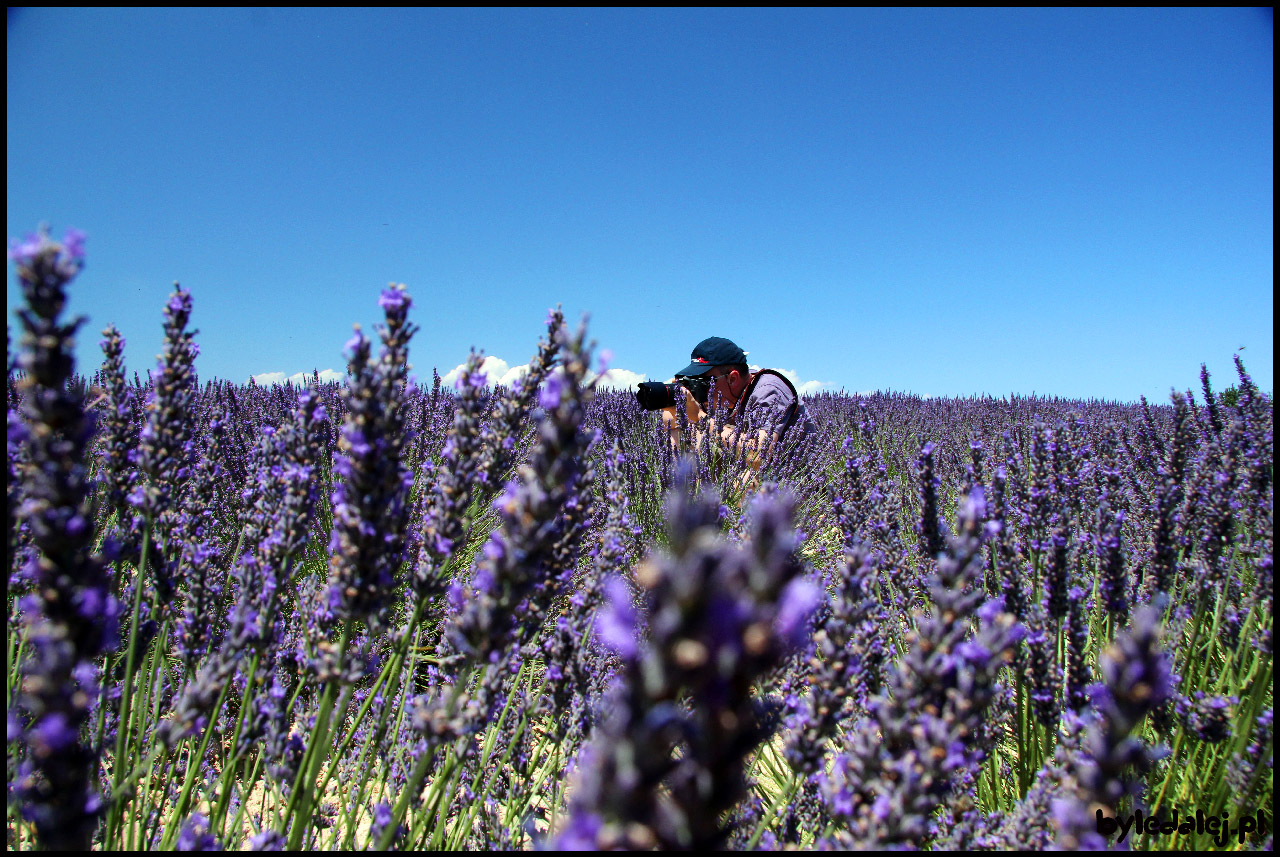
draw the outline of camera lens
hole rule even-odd
[[[676,400],[674,385],[656,382],[643,382],[639,384],[636,394],[637,401],[641,408],[648,411],[658,410],[664,408],[674,406]]]

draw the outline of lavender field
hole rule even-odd
[[[600,366],[586,329],[551,311],[528,373],[516,387],[486,387],[477,353],[455,387],[409,385],[414,302],[401,286],[380,293],[385,325],[346,343],[347,382],[264,387],[198,379],[198,298],[179,288],[157,313],[167,344],[149,378],[124,375],[125,331],[105,328],[101,366],[73,366],[70,338],[91,332],[62,315],[84,252],[76,233],[59,244],[41,236],[10,245],[28,305],[8,354],[7,844],[9,848],[194,849],[1078,848],[1140,848],[1270,849],[1273,790],[1273,402],[1244,369],[1219,390],[1192,365],[1167,403],[819,394],[805,400],[820,432],[799,446],[776,445],[755,471],[741,455],[696,442],[688,425],[682,452],[630,393],[595,388]]]

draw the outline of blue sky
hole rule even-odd
[[[113,321],[127,338],[129,368],[146,371],[160,350],[161,308],[176,279],[193,292],[202,376],[244,381],[251,375],[345,368],[342,352],[353,322],[376,323],[378,292],[391,281],[407,283],[420,331],[409,352],[419,377],[453,369],[474,345],[513,367],[532,356],[548,308],[560,303],[572,320],[589,311],[592,333],[620,369],[659,380],[679,369],[702,337],[727,336],[749,351],[754,364],[789,370],[812,389],[903,390],[929,395],[1022,393],[1166,402],[1170,387],[1196,387],[1202,361],[1220,389],[1233,381],[1237,348],[1260,387],[1273,390],[1273,21],[1261,10],[688,10],[86,10],[10,11],[7,46],[7,235],[17,236],[46,221],[57,238],[70,225],[87,231],[88,265],[75,284],[69,308],[90,318],[76,353],[82,371],[101,363],[98,331]],[[20,298],[9,263],[6,310],[14,335]]]

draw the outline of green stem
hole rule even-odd
[[[994,748],[989,755],[987,767],[988,792],[990,799],[987,805],[987,813],[1005,810],[999,775],[998,754],[998,748]]]
[[[762,813],[747,843],[746,850],[754,850],[758,844],[760,839],[767,828],[781,818],[784,811],[802,787],[803,779],[799,774],[793,773],[785,789],[781,790],[774,803],[767,812]]]
[[[482,771],[487,770],[497,736],[502,734],[512,702],[518,692],[520,680],[524,675],[525,663],[521,663],[521,667],[497,722],[487,730],[478,767]],[[461,839],[450,844],[451,850],[461,849],[465,842],[465,837],[470,831],[471,823],[478,808],[482,807],[492,787],[493,777],[489,776],[486,781],[478,800],[473,803],[465,823],[456,826]],[[504,761],[509,757],[510,750],[519,740],[524,721],[513,737]]]
[[[121,705],[117,723],[117,733],[113,761],[113,779],[111,791],[112,802],[104,842],[108,845],[114,841],[126,802],[121,789],[124,765],[126,738],[129,731],[129,718],[133,693],[132,689],[135,666],[136,648],[142,593],[145,583],[145,572],[150,546],[151,524],[149,519],[144,530],[139,564],[135,572],[134,593],[129,634],[126,646],[125,674],[121,683]]]
[[[521,792],[516,801],[507,804],[504,819],[508,828],[518,819],[525,816],[532,801],[537,796],[550,780],[557,779],[561,773],[559,748],[560,742],[556,736],[553,746],[554,752],[550,758],[550,765],[544,764],[530,776],[530,785]],[[530,759],[541,759],[549,743],[553,740],[546,733],[539,735]]]
[[[555,832],[557,823],[560,805],[562,799],[563,777],[556,777],[553,782],[548,825],[548,832]],[[553,770],[561,772],[563,763],[563,751],[561,735],[559,731],[554,731],[555,737]]]
[[[415,632],[413,655],[410,664],[409,677],[404,687],[405,701],[396,706],[397,710],[396,722],[392,730],[393,735],[401,735],[405,715],[408,708],[408,695],[415,688],[414,679],[421,636],[423,630],[420,626]],[[392,755],[388,754],[383,759],[381,769],[382,774],[378,782],[383,785],[388,779],[394,760]],[[406,752],[406,748],[398,748]]]
[[[14,694],[19,685],[18,674],[26,646],[26,642],[17,631],[11,629],[9,636],[8,653],[7,707],[12,710],[14,706]],[[99,717],[100,723],[103,717],[100,705]],[[106,681],[102,693],[105,695]],[[101,746],[101,736],[97,744]]]
[[[1181,668],[1184,675],[1184,686],[1191,688],[1195,685],[1186,683],[1185,679],[1190,677],[1184,674],[1189,668],[1194,671],[1196,664],[1195,650],[1198,643],[1203,622],[1203,592],[1197,598],[1194,614],[1191,640],[1186,649]]]
[[[255,682],[259,656],[256,651],[251,654],[249,666],[246,672],[247,678],[239,709],[236,725],[231,743],[231,758],[224,764],[219,785],[218,803],[210,817],[217,825],[217,835],[220,840],[223,836],[226,810],[229,803],[232,785],[235,778],[235,773],[240,756],[237,749],[249,708],[251,693]]]
[[[214,732],[218,716],[221,711],[232,682],[228,680],[223,685],[202,735],[198,751],[190,758],[184,782],[161,844],[162,849],[172,848],[180,828],[180,823],[190,805],[194,783]]]
[[[344,738],[340,739],[335,758],[341,759],[353,742],[378,693],[379,688],[385,683],[398,680],[400,666],[411,634],[406,633],[403,639],[393,652],[391,657],[383,667],[357,713]],[[318,794],[323,795],[337,767],[331,765],[318,789]],[[415,628],[423,605],[420,599],[416,604],[410,620],[409,628]],[[345,718],[340,716],[337,720],[341,723]]]
[[[1242,757],[1256,727],[1256,719],[1265,705],[1267,693],[1271,688],[1273,669],[1271,659],[1266,659],[1258,664],[1255,672],[1251,673],[1249,682],[1241,686],[1249,688],[1249,694],[1241,702],[1240,710],[1237,715],[1233,740],[1228,759]],[[1243,793],[1232,795],[1238,807],[1248,808],[1247,803],[1257,782],[1266,766],[1259,762],[1248,786]],[[1212,815],[1221,815],[1226,803],[1228,790],[1224,788],[1218,790],[1211,805]]]
[[[162,812],[156,812],[153,820],[148,816],[144,821],[141,833],[141,842],[148,843],[152,842],[163,817],[163,802],[159,808]],[[161,775],[158,792],[162,795],[166,793],[172,773],[173,765],[164,765],[160,767]],[[143,791],[151,791],[150,772],[155,770],[155,765],[148,766],[148,780]]]
[[[1028,747],[1026,739],[1026,712],[1025,683],[1018,680],[1015,684],[1015,697],[1016,707],[1015,722],[1017,749],[1017,767],[1019,800],[1024,799],[1029,788],[1029,770]]]
[[[443,796],[449,789],[449,785],[462,766],[462,761],[452,746],[447,751],[442,771],[433,782],[428,792],[423,808],[414,823],[409,840],[410,843],[419,843],[421,837],[427,832],[426,828],[430,821],[437,818],[441,811],[441,805],[447,807],[448,802],[443,800]],[[429,829],[433,838],[437,825]]]
[[[364,805],[366,790],[368,785],[367,770],[370,750],[381,745],[384,737],[389,706],[384,704],[379,713],[373,734],[362,746],[357,763],[356,796],[349,802],[344,814],[346,821],[346,830],[341,847],[345,850],[353,847],[359,813]],[[400,670],[401,662],[394,654],[389,665],[392,669],[391,676],[390,698],[394,701],[399,691]],[[356,725],[362,721],[387,672],[385,667],[357,715]],[[342,743],[336,757],[342,758],[355,734],[354,729]],[[329,781],[331,772],[325,779],[320,789],[322,795]]]
[[[253,789],[258,780],[259,772],[262,766],[262,757],[260,753],[254,762],[247,779],[243,784],[243,795],[236,813],[231,821],[230,830],[239,832],[242,827],[242,818],[249,805]],[[240,786],[233,781],[233,786]]]
[[[299,850],[310,825],[316,802],[315,787],[320,768],[328,754],[328,745],[330,718],[338,688],[337,682],[331,681],[326,684],[322,699],[312,740],[299,770],[286,814],[291,821],[287,846],[289,850]],[[343,625],[337,651],[344,654],[352,626],[352,621],[349,617]]]
[[[156,665],[157,658],[162,658],[167,645],[168,631],[167,621],[148,650],[145,673],[140,678],[141,686],[145,688],[141,705],[137,707],[133,734],[145,735],[146,715],[150,709],[152,724],[159,721],[160,695],[157,688],[158,682],[156,676],[159,669]],[[146,819],[149,815],[151,795],[149,788],[144,788],[130,820],[129,847],[136,847],[135,833],[139,818]]]
[[[390,845],[396,830],[405,818],[410,800],[418,794],[434,759],[434,748],[430,748],[419,757],[406,783],[406,787],[396,804],[391,821],[383,832],[376,846],[378,850],[386,850]],[[447,703],[447,714],[455,714],[458,701],[472,676],[460,677],[454,686]],[[446,765],[452,765],[453,759],[450,752]],[[433,785],[433,791],[440,780],[438,779]],[[441,777],[451,775],[451,770]],[[411,838],[410,843],[416,840]]]

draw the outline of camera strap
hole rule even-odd
[[[787,409],[778,432],[779,438],[784,434],[797,413],[799,406],[799,396],[792,382],[779,371],[771,369],[761,369],[750,376],[748,384],[734,410],[735,419],[745,413],[745,407],[752,394],[757,383],[762,376],[768,374],[783,380],[793,397],[792,403]]]

